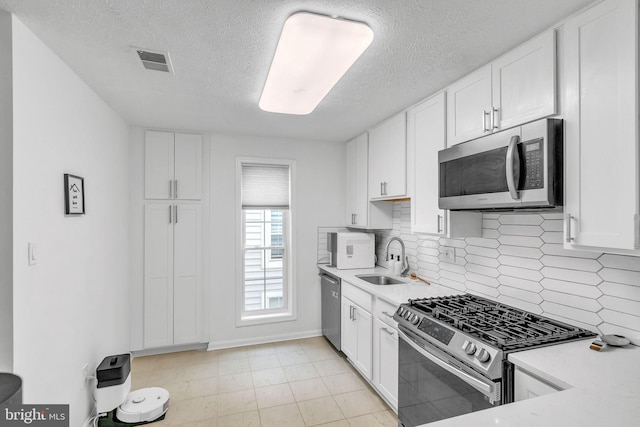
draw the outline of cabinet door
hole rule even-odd
[[[448,146],[474,139],[490,132],[490,118],[492,105],[491,100],[491,65],[487,65],[456,82],[447,89],[447,140]]]
[[[195,134],[181,134],[177,133],[175,136],[175,179],[174,198],[197,200],[201,198],[202,194],[202,136]]]
[[[201,207],[197,205],[174,205],[174,246],[173,250],[174,264],[174,286],[173,290],[174,310],[174,344],[196,343],[202,341],[202,320],[201,249]]]
[[[387,122],[389,142],[386,146],[386,152],[385,161],[387,165],[386,192],[385,196],[390,198],[397,197],[404,197],[406,194],[406,163],[407,159],[406,154],[406,116],[404,112],[395,116]]]
[[[144,320],[143,339],[145,348],[173,345],[173,226],[173,217],[172,206],[168,204],[161,204],[149,204],[145,205],[144,258]]]
[[[355,215],[357,203],[356,199],[357,195],[357,139],[352,139],[346,145],[346,207],[345,224],[348,226],[354,226],[356,221]]]
[[[356,324],[355,309],[355,304],[343,296],[342,298],[341,335],[341,350],[349,359],[354,360],[357,358],[358,341],[358,332]]]
[[[439,190],[438,151],[444,149],[446,144],[445,135],[445,93],[443,92],[411,109],[407,114],[408,142],[413,153],[408,162],[412,162],[412,176],[408,177],[412,181],[413,193],[411,197],[411,230],[415,233],[444,234],[444,211],[438,208]]]
[[[370,380],[372,379],[372,350],[373,352],[372,341],[373,332],[372,327],[372,315],[368,312],[357,305],[355,310],[356,316],[357,340],[357,356],[354,361],[357,368],[359,369],[363,376]]]
[[[385,196],[384,189],[384,182],[387,181],[387,172],[388,162],[386,158],[388,141],[389,141],[389,127],[385,124],[374,127],[369,132],[369,148],[368,171],[368,189],[370,198],[379,198]]]
[[[638,45],[637,36],[638,2],[633,0],[611,0],[598,4],[565,23],[566,80],[565,117],[565,246],[569,248],[589,247],[628,250],[637,249],[638,180],[636,172],[638,168],[638,88],[637,71]]]
[[[556,114],[556,56],[555,31],[551,29],[513,50],[492,63],[492,100],[494,111],[493,131],[515,126],[548,116]]]
[[[535,377],[527,372],[520,369],[521,368],[516,367],[514,375],[514,401],[516,402],[556,392],[562,389]]]
[[[365,228],[369,226],[369,206],[368,183],[368,135],[365,133],[355,139],[356,151],[355,161],[356,163],[355,189],[354,202],[354,207],[353,211],[355,215],[354,218],[355,226]]]
[[[145,197],[147,199],[169,199],[173,197],[174,161],[174,134],[169,132],[145,131],[145,138]]]
[[[376,371],[376,387],[393,406],[397,410],[398,400],[398,334],[396,330],[379,319],[375,319],[375,333],[378,344],[377,352]]]

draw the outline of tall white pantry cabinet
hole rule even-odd
[[[201,343],[203,338],[202,251],[202,183],[203,141],[201,135],[153,131],[145,131],[144,270],[143,306],[143,345],[144,349]]]

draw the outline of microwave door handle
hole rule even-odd
[[[517,149],[517,145],[520,139],[518,135],[512,136],[507,150],[506,159],[506,172],[507,184],[511,198],[515,200],[519,200],[519,194],[517,188],[517,180],[519,179],[520,171],[520,156]],[[514,171],[514,160],[515,158],[516,167]]]

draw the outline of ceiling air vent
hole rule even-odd
[[[158,51],[154,51],[147,49],[135,48],[134,48],[144,67],[149,70],[160,71],[169,73],[174,74],[170,58],[168,52]]]

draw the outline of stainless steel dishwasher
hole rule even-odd
[[[321,299],[322,321],[322,333],[339,352],[341,349],[341,279],[325,272],[321,271],[320,275],[321,279]]]

